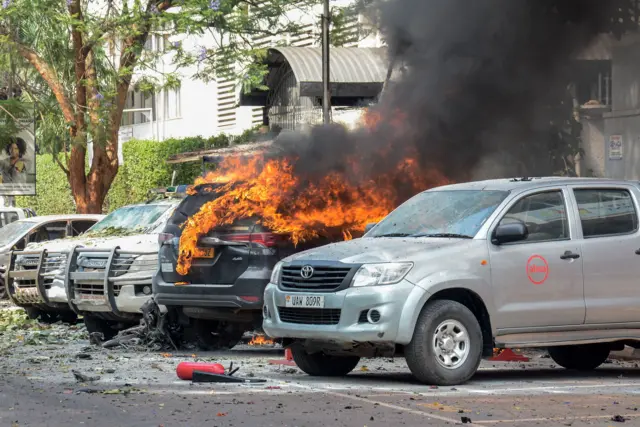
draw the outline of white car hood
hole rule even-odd
[[[153,252],[158,250],[158,234],[142,234],[119,237],[115,236],[105,237],[60,239],[51,241],[28,245],[26,250],[38,250],[45,249],[50,252],[59,252],[69,250],[75,246],[94,248],[111,248],[118,246],[121,250],[130,251]]]

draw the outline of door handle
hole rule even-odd
[[[570,251],[565,251],[565,253],[560,257],[562,260],[571,259],[576,259],[580,258],[580,255],[576,253],[574,253]]]

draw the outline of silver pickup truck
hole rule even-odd
[[[568,369],[593,370],[606,360],[611,350],[640,346],[640,232],[639,228],[640,186],[638,182],[555,177],[506,179],[444,186],[418,194],[369,229],[363,238],[321,247],[286,258],[276,266],[264,296],[264,331],[271,337],[284,339],[284,344],[290,346],[296,364],[309,375],[345,375],[355,368],[360,358],[403,354],[411,371],[422,383],[448,385],[464,383],[475,374],[482,358],[491,356],[493,348],[546,347],[554,362]]]

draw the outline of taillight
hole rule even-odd
[[[161,245],[167,242],[169,242],[175,237],[173,234],[167,233],[160,233],[158,236],[158,243]]]
[[[251,238],[252,242],[264,245],[266,247],[272,247],[276,245],[278,240],[278,235],[273,233],[267,232],[265,233],[252,233]]]

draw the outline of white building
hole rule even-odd
[[[237,135],[248,129],[264,124],[264,107],[238,106],[242,89],[238,82],[221,79],[207,83],[191,78],[198,70],[197,65],[191,68],[179,70],[181,77],[181,87],[176,90],[166,90],[151,96],[146,96],[132,88],[126,105],[120,133],[120,141],[125,142],[130,139],[153,139],[161,141],[166,139],[201,135],[206,137],[222,133]],[[319,47],[321,38],[320,25],[321,6],[315,11],[303,13],[296,10],[296,16],[289,17],[305,24],[305,28],[298,37],[269,37],[255,38],[254,43],[261,47],[283,45],[302,47]],[[363,16],[352,16],[341,27],[339,36],[345,47],[380,47],[382,42],[378,33],[367,28]],[[213,34],[201,37],[170,34],[161,34],[150,37],[146,47],[157,52],[167,51],[168,44],[179,42],[185,50],[196,51],[202,47],[212,49],[216,46]],[[172,53],[166,53],[159,65],[161,71],[173,70]],[[331,2],[331,8],[347,7],[354,0],[336,0]],[[339,121],[341,117],[347,117],[346,121],[352,121],[357,117],[350,113],[346,116],[336,110],[333,117]],[[144,74],[139,72],[133,79],[139,78]]]

